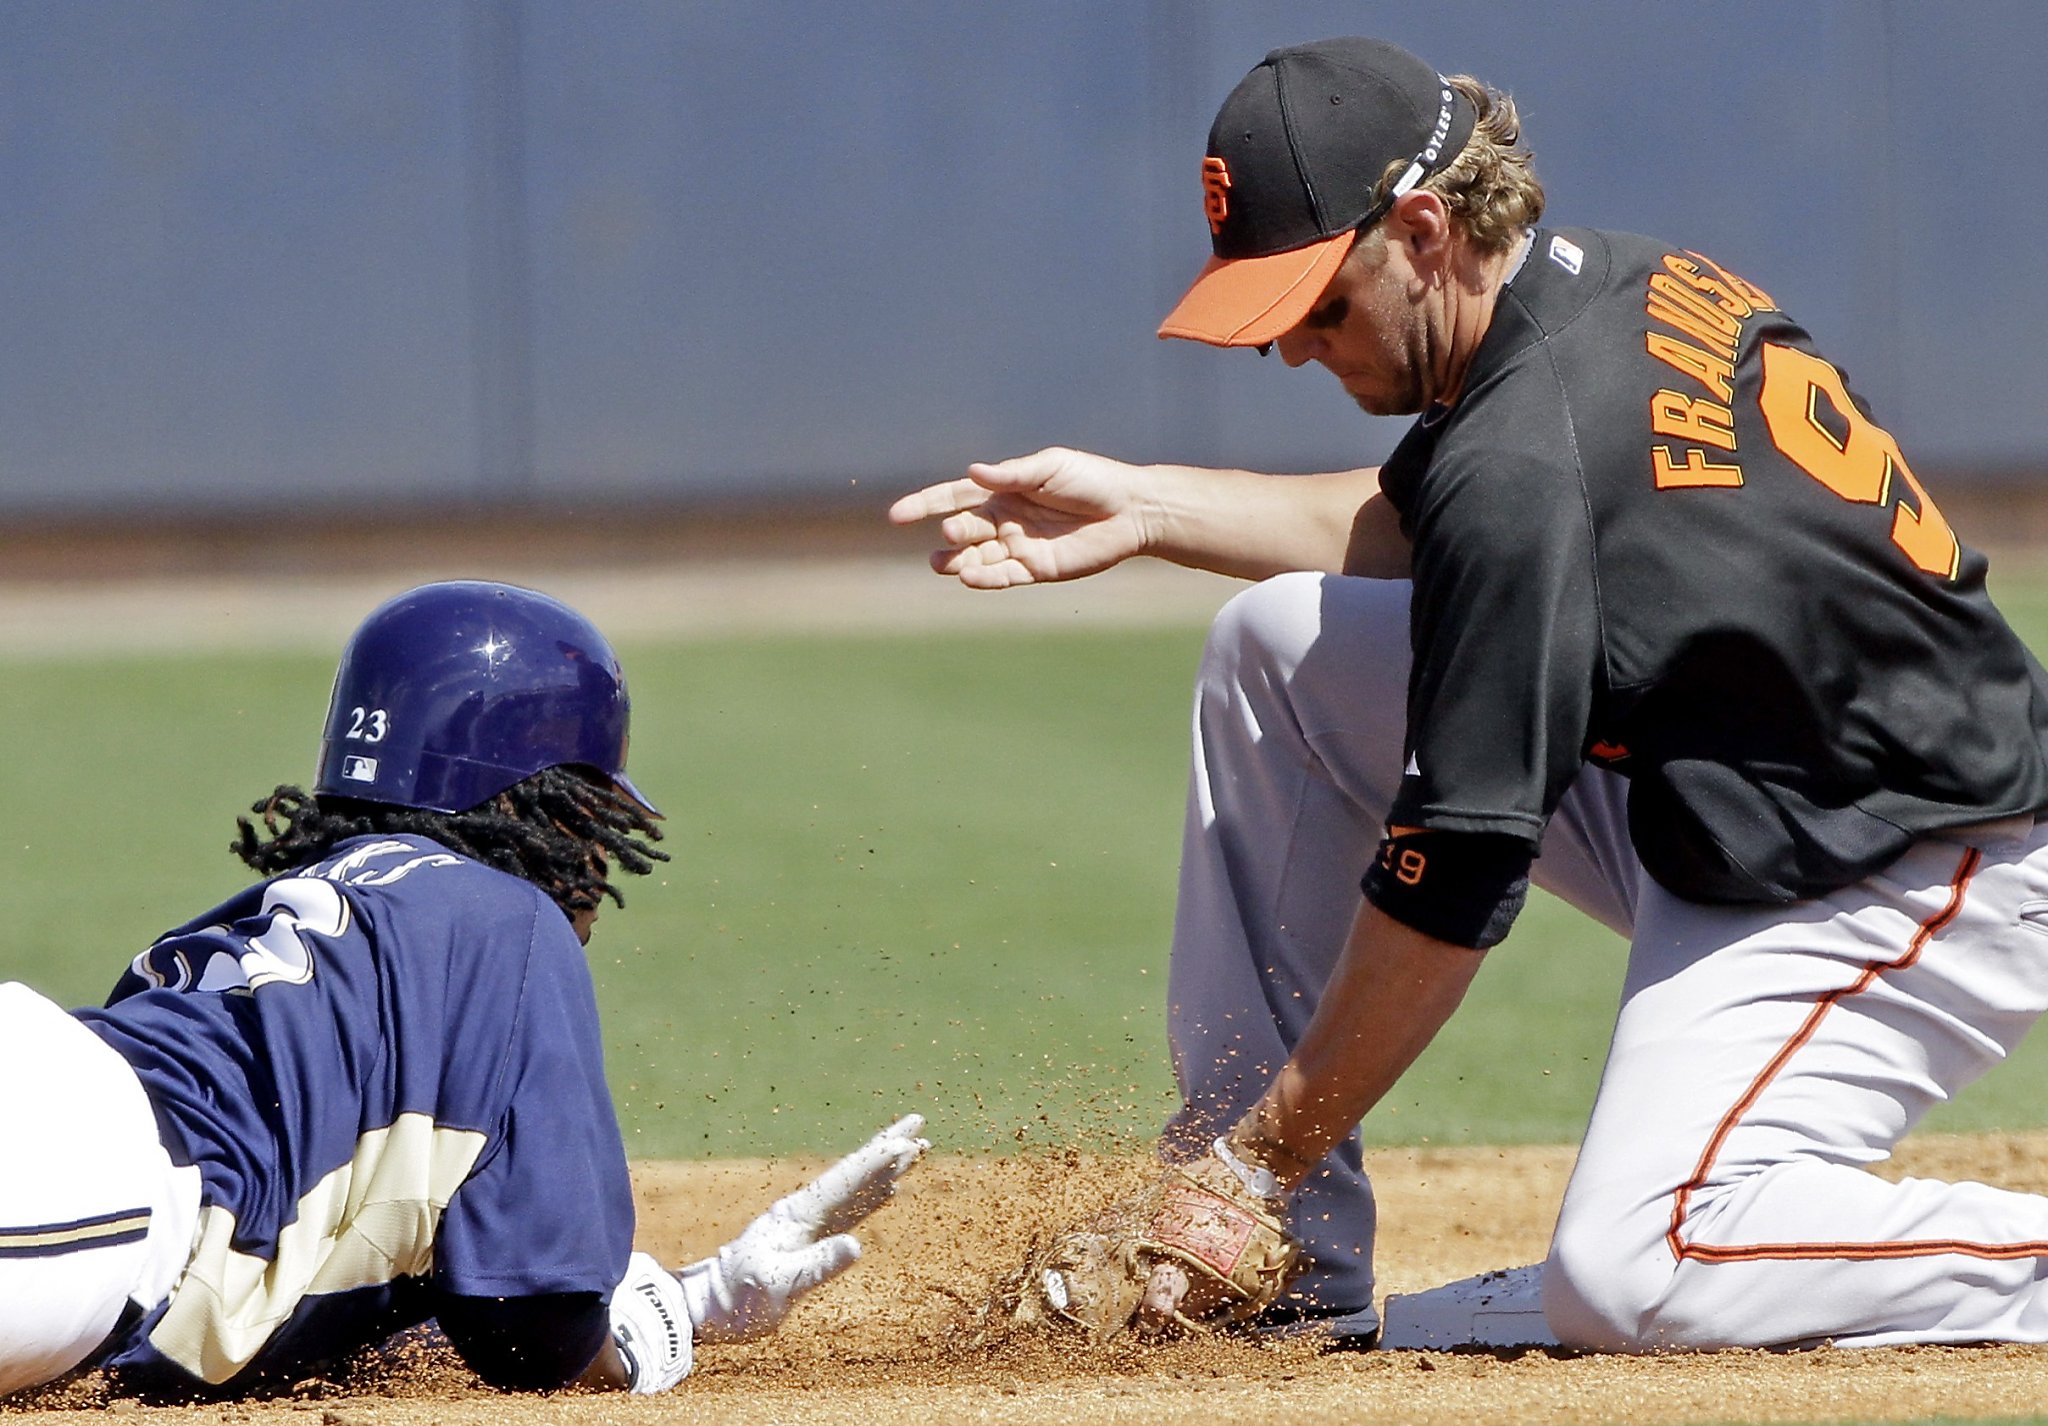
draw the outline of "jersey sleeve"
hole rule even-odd
[[[1601,622],[1589,504],[1570,466],[1499,448],[1441,452],[1410,521],[1414,536],[1413,657],[1408,704],[1407,763],[1389,815],[1389,827],[1506,835],[1535,846],[1549,817],[1580,768],[1600,669]]]
[[[634,1215],[625,1154],[604,1074],[597,1005],[582,947],[561,916],[545,906],[537,917],[518,1009],[495,1094],[503,1113],[484,1156],[447,1205],[435,1242],[434,1282],[441,1292],[474,1297],[505,1297],[568,1293],[609,1294],[624,1273],[632,1242]]]

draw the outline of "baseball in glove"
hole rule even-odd
[[[1200,1331],[1224,1327],[1252,1317],[1278,1297],[1297,1260],[1299,1247],[1281,1221],[1284,1204],[1276,1195],[1258,1194],[1219,1151],[1185,1166],[1170,1166],[1146,1189],[1107,1208],[1090,1223],[1034,1244],[1024,1264],[999,1278],[977,1316],[983,1330],[1077,1328],[1095,1342],[1106,1342],[1139,1324],[1140,1310],[1152,1297],[1150,1317]],[[1158,1285],[1164,1276],[1173,1286],[1162,1296]]]

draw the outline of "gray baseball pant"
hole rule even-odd
[[[1920,843],[1893,867],[1830,898],[1786,908],[1700,906],[1670,895],[1644,875],[1626,836],[1626,780],[1588,766],[1552,818],[1532,879],[1633,942],[1622,1007],[1598,1099],[1543,1276],[1546,1313],[1563,1341],[1614,1350],[1806,1342],[2048,1340],[2048,1200],[1969,1184],[1889,1184],[1866,1173],[1926,1111],[2004,1056],[2048,1003],[2048,828],[2026,819]],[[1215,619],[1196,686],[1191,778],[1169,984],[1169,1034],[1184,1105],[1166,1127],[1167,1152],[1192,1155],[1252,1104],[1306,1028],[1360,903],[1358,880],[1377,846],[1402,765],[1408,659],[1408,583],[1293,573],[1245,589]],[[1306,1258],[1286,1305],[1340,1316],[1342,1332],[1373,1325],[1373,1199],[1355,1134],[1310,1175],[1292,1210]]]

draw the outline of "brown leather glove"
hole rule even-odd
[[[1033,1245],[1025,1263],[1001,1277],[978,1314],[984,1327],[1076,1327],[1097,1343],[1131,1329],[1157,1266],[1177,1265],[1189,1278],[1185,1302],[1206,1304],[1192,1314],[1174,1306],[1171,1321],[1204,1331],[1244,1321],[1278,1297],[1298,1258],[1299,1246],[1283,1226],[1283,1201],[1253,1193],[1230,1167],[1213,1153],[1189,1165],[1167,1167],[1158,1180],[1131,1197],[1109,1207],[1088,1224]]]

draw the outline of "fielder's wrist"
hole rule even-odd
[[[1278,1179],[1269,1168],[1248,1162],[1232,1151],[1225,1137],[1219,1137],[1212,1143],[1212,1152],[1250,1193],[1261,1199],[1278,1199],[1282,1192]]]
[[[1265,1196],[1283,1198],[1288,1196],[1313,1167],[1313,1162],[1302,1158],[1277,1140],[1255,1132],[1244,1123],[1240,1124],[1217,1140],[1213,1148],[1217,1156],[1236,1171],[1238,1163],[1275,1185]],[[1238,1172],[1239,1179],[1245,1180],[1245,1173]]]

